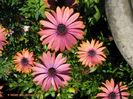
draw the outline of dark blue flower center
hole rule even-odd
[[[109,94],[109,99],[116,99],[116,94],[113,92]]]
[[[51,67],[53,68],[49,68],[48,73],[50,76],[55,76],[56,75],[56,71],[55,68]]]
[[[88,52],[90,56],[94,56],[95,55],[95,51],[93,50],[91,50]]]
[[[23,65],[27,65],[28,63],[28,62],[27,58],[23,58],[21,61],[21,62]]]
[[[67,30],[66,26],[63,24],[59,24],[57,28],[57,32],[62,35],[66,34]]]

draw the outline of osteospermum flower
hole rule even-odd
[[[76,53],[80,55],[78,57],[81,59],[78,61],[82,62],[83,66],[85,63],[85,66],[89,66],[89,67],[93,66],[94,67],[96,65],[102,64],[102,61],[105,61],[105,57],[106,57],[103,52],[103,49],[104,51],[105,47],[100,47],[104,44],[103,43],[99,43],[99,41],[93,40],[92,39],[91,44],[87,39],[87,42],[83,42],[81,45],[81,47],[78,47],[78,48],[79,51]]]
[[[5,40],[7,39],[5,35],[6,35],[5,28],[2,28],[1,24],[0,27],[0,50],[3,50],[3,45],[6,45],[8,42]]]
[[[67,7],[73,7],[77,4],[77,0],[44,0],[44,3],[47,7],[48,8],[54,9],[58,6],[62,7],[63,6],[67,6],[65,7],[69,6]]]
[[[42,85],[42,91],[45,87],[45,91],[48,91],[51,86],[52,85],[54,89],[54,90],[58,90],[59,89],[59,85],[60,86],[64,87],[64,85],[68,85],[67,80],[68,80],[72,79],[68,76],[70,69],[71,71],[70,64],[65,64],[65,63],[67,60],[66,56],[65,58],[62,58],[62,54],[59,54],[55,59],[55,52],[52,56],[50,52],[46,53],[48,54],[43,53],[43,56],[39,58],[41,62],[41,64],[39,63],[33,63],[37,66],[35,67],[33,67],[33,71],[36,71],[31,75],[36,77],[32,80],[34,81],[38,81],[37,85]]]
[[[101,83],[105,86],[100,88],[105,92],[103,93],[98,93],[96,97],[101,97],[103,99],[129,99],[125,96],[127,96],[131,95],[127,92],[123,92],[129,88],[125,85],[121,86],[122,84],[122,82],[119,83],[119,86],[118,83],[115,87],[114,85],[114,81],[112,78],[110,82],[107,80],[106,79],[106,83]]]
[[[69,9],[67,6],[67,8],[63,7],[62,9],[59,7],[57,7],[56,12],[56,14],[53,10],[52,13],[46,12],[45,11],[46,18],[47,16],[48,21],[44,20],[41,20],[40,22],[43,26],[44,24],[44,29],[41,29],[40,33],[39,31],[38,33],[43,36],[40,39],[44,41],[42,43],[43,45],[48,44],[48,49],[51,49],[57,51],[60,49],[62,51],[64,51],[65,47],[70,51],[73,46],[73,45],[77,43],[77,39],[76,41],[75,37],[78,39],[83,39],[83,36],[84,32],[80,29],[82,29],[86,26],[84,26],[82,21],[75,21],[78,19],[79,15],[79,13],[77,13],[73,14],[73,9]]]
[[[17,52],[17,53],[14,57],[15,66],[17,71],[24,73],[28,73],[31,72],[33,64],[34,59],[33,56],[33,52],[29,52],[27,49],[23,49],[21,53]]]

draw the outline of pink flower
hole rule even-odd
[[[105,47],[100,47],[104,44],[102,43],[99,44],[99,41],[95,42],[97,41],[93,40],[92,39],[91,44],[87,39],[87,42],[83,42],[83,44],[81,44],[81,47],[78,47],[79,51],[79,52],[76,53],[80,55],[78,57],[81,59],[78,61],[82,62],[83,66],[85,63],[85,66],[89,66],[89,67],[93,66],[94,67],[96,65],[102,64],[102,61],[105,61],[105,57],[106,57],[103,52],[103,49],[104,51]]]
[[[122,84],[122,82],[119,83],[119,86],[118,83],[115,87],[114,85],[114,81],[112,78],[110,82],[107,80],[105,81],[107,82],[102,84],[106,87],[101,87],[101,89],[105,92],[103,93],[98,93],[97,96],[94,97],[102,97],[102,99],[127,99],[129,98],[125,97],[131,95],[127,92],[123,92],[129,88],[125,85],[121,86]]]
[[[27,73],[31,72],[33,64],[34,59],[33,56],[33,52],[29,52],[27,49],[23,49],[23,51],[21,53],[17,52],[17,53],[14,57],[14,61],[16,69],[16,71],[22,72],[23,73]]]
[[[5,40],[7,39],[5,35],[6,35],[5,28],[2,28],[1,24],[0,27],[0,50],[3,50],[3,45],[6,45],[8,42]]]
[[[77,5],[77,0],[43,0],[45,5],[48,6],[46,8],[56,9],[57,6],[62,6],[60,7],[64,6],[68,7],[66,6],[71,7],[75,7],[76,3]]]
[[[79,15],[79,13],[77,13],[73,14],[73,10],[72,8],[70,9],[67,7],[68,8],[62,7],[62,9],[59,7],[58,6],[55,13],[53,10],[51,12],[53,13],[45,12],[46,18],[47,16],[48,21],[44,20],[41,20],[40,22],[44,27],[45,28],[40,30],[42,31],[38,32],[38,33],[43,36],[39,39],[44,41],[42,43],[43,45],[48,44],[48,49],[51,49],[57,51],[60,49],[62,51],[66,50],[65,49],[65,46],[68,50],[72,50],[71,49],[77,42],[78,41],[74,38],[81,39],[83,39],[83,36],[84,32],[80,29],[82,29],[86,26],[84,26],[82,21],[75,21],[78,19]]]
[[[64,87],[64,85],[68,85],[67,80],[68,80],[72,79],[68,76],[70,69],[71,71],[70,64],[65,64],[65,63],[67,60],[66,56],[65,58],[62,58],[62,54],[59,54],[55,59],[55,52],[51,57],[51,53],[49,51],[47,54],[45,53],[44,52],[42,57],[40,57],[41,64],[39,63],[33,63],[37,66],[32,68],[34,70],[32,71],[36,71],[31,75],[36,77],[32,80],[34,81],[38,81],[37,85],[42,85],[42,91],[45,87],[45,91],[48,91],[51,86],[52,85],[55,91],[59,89],[59,85],[60,86]]]

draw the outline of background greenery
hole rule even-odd
[[[48,98],[66,99],[70,99],[74,98],[76,99],[83,98],[94,99],[94,95],[95,97],[98,92],[101,92],[100,86],[102,85],[101,82],[105,82],[105,80],[109,80],[114,77],[115,83],[122,81],[123,83],[128,85],[129,89],[128,92],[132,95],[128,98],[133,99],[133,71],[129,65],[125,61],[119,52],[113,40],[111,40],[111,33],[109,29],[105,12],[104,4],[105,0],[79,0],[78,5],[75,10],[75,12],[80,12],[83,21],[86,26],[84,30],[85,34],[84,37],[85,37],[84,41],[94,39],[99,40],[104,43],[107,48],[105,52],[107,56],[106,62],[98,67],[93,68],[89,69],[87,66],[86,68],[79,63],[76,52],[77,52],[77,47],[82,42],[78,40],[78,44],[74,46],[74,47],[70,52],[66,51],[63,52],[64,57],[69,57],[67,62],[71,64],[72,71],[71,72],[71,76],[72,80],[69,81],[69,85],[64,88],[60,88],[60,92],[55,92],[52,87],[47,93],[41,90],[41,86],[36,87],[36,83],[32,81],[31,74],[23,74],[16,72],[13,63],[12,59],[16,52],[20,51],[25,48],[28,48],[29,50],[34,52],[36,60],[40,56],[41,56],[43,52],[47,52],[47,45],[42,46],[40,39],[40,37],[37,33],[41,27],[39,20],[45,19],[44,11],[49,11],[49,9],[45,9],[46,6],[44,5],[42,0],[0,0],[0,23],[5,28],[13,30],[15,32],[10,36],[8,36],[8,44],[4,48],[2,52],[2,56],[0,58],[0,80],[1,78],[0,85],[4,85],[3,91],[6,98],[6,93],[17,93],[22,94],[24,93],[41,94],[41,96],[35,96],[30,98],[35,99],[37,98],[42,99],[45,97]],[[22,27],[26,25],[31,27],[25,36]],[[23,97],[28,99],[30,97]]]

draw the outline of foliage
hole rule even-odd
[[[9,72],[11,64],[8,60],[8,57],[4,58],[0,57],[0,79],[7,80],[10,72],[10,70]]]
[[[44,12],[45,8],[45,5],[44,5],[42,0],[33,0],[35,1],[31,0],[27,0],[29,1],[26,1],[25,5],[21,8],[19,10],[21,11],[21,15],[22,14],[27,18],[32,18],[36,20],[36,22],[39,18],[39,16],[43,16],[41,17],[45,18]]]
[[[133,71],[129,65],[125,61],[119,52],[115,45],[114,41],[110,41],[109,38],[111,35],[108,25],[106,17],[104,11],[104,0],[78,0],[78,6],[75,10],[75,12],[79,12],[86,27],[84,31],[85,33],[83,41],[94,39],[100,40],[107,47],[105,51],[107,57],[106,62],[99,66],[94,68],[89,69],[89,68],[84,66],[78,62],[77,54],[76,53],[78,49],[77,48],[82,41],[78,41],[78,44],[74,46],[74,48],[70,51],[65,50],[63,53],[64,57],[67,57],[67,63],[70,63],[72,68],[71,75],[72,80],[69,81],[69,85],[64,88],[60,88],[60,92],[55,92],[52,87],[47,93],[45,91],[41,91],[41,86],[36,86],[36,83],[32,81],[34,77],[31,77],[31,73],[27,74],[24,74],[16,72],[13,62],[13,57],[16,53],[21,51],[22,49],[27,48],[31,51],[33,51],[37,60],[39,56],[41,56],[43,52],[48,52],[47,45],[41,45],[40,37],[37,33],[41,27],[39,21],[45,18],[44,11],[46,11],[45,6],[43,3],[43,0],[0,0],[0,24],[7,29],[11,29],[15,32],[10,36],[8,38],[8,44],[4,48],[2,52],[2,56],[0,58],[0,79],[1,79],[7,82],[3,84],[7,88],[4,92],[9,93],[14,92],[20,94],[28,93],[36,95],[31,98],[34,99],[43,99],[46,97],[53,97],[59,99],[71,99],[75,98],[76,99],[83,98],[94,99],[97,93],[101,92],[100,87],[105,80],[109,80],[113,77],[116,83],[121,81],[129,87],[128,91],[131,95],[130,98],[133,98]],[[25,35],[22,27],[26,25],[30,26],[29,30]],[[24,98],[28,99],[29,97],[25,96]],[[11,71],[8,73],[6,72]]]

